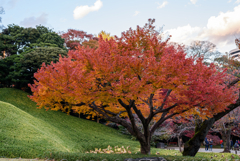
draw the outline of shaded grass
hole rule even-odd
[[[75,160],[101,160],[105,159],[110,161],[113,160],[123,160],[126,158],[140,158],[145,156],[138,153],[139,154],[87,154],[84,152],[98,148],[105,148],[109,145],[113,147],[117,145],[120,146],[131,146],[131,151],[134,153],[138,151],[140,147],[139,142],[130,140],[129,136],[123,135],[116,130],[94,122],[66,115],[66,114],[59,111],[46,111],[43,109],[37,109],[36,104],[27,97],[28,94],[22,91],[15,89],[1,88],[0,91],[0,157],[17,158],[17,157],[26,158],[44,158],[62,160],[60,159]],[[183,157],[178,151],[172,150],[163,150],[152,148],[151,152],[153,157],[156,152],[161,153],[158,156],[164,157],[168,160],[202,160],[207,158],[209,161],[214,154],[208,153],[198,153],[196,157]],[[221,154],[216,154],[219,156],[214,158],[216,160],[222,159]],[[231,154],[223,154],[230,159]]]

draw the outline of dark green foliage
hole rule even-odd
[[[18,55],[13,55],[4,59],[0,59],[0,88],[3,87],[11,87],[12,85],[12,79],[10,75],[9,76],[10,72],[13,72],[13,68],[11,68],[15,65],[14,61],[16,57],[17,59]]]
[[[23,52],[24,47],[28,47],[33,43],[45,43],[56,44],[58,47],[63,48],[64,40],[57,34],[50,29],[46,27],[42,26],[36,26],[36,28],[24,28],[14,24],[10,25],[8,25],[8,27],[2,31],[1,35],[0,36],[0,43],[1,41],[0,47],[0,51],[5,51],[9,55],[8,56],[19,53]]]
[[[59,48],[63,48],[64,40],[65,39],[63,39],[58,35],[55,33],[45,33],[41,35],[37,41],[37,43],[45,43],[56,44]]]
[[[35,28],[24,28],[17,25],[12,24],[2,31],[0,35],[0,56],[3,56],[3,51],[5,51],[6,58],[4,60],[0,60],[0,87],[8,87],[12,86],[16,88],[23,88],[28,89],[28,84],[33,82],[33,75],[41,66],[43,62],[49,65],[52,61],[55,62],[59,59],[59,55],[66,56],[68,51],[63,46],[64,40],[60,36],[50,29],[46,27],[40,25]]]
[[[15,63],[14,66],[11,66],[12,71],[9,73],[9,77],[12,78],[12,82],[15,86],[15,88],[27,88],[29,83],[33,84],[34,77],[33,79],[34,74],[41,66],[44,61],[45,64],[49,64],[52,62],[57,62],[60,54],[63,57],[67,55],[67,51],[62,49],[58,47],[37,47],[37,48],[30,49],[32,48],[26,49],[26,51],[17,56],[14,60]]]

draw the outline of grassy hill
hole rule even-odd
[[[121,161],[125,158],[140,158],[145,156],[138,154],[129,155],[131,154],[87,154],[84,152],[98,148],[105,148],[109,145],[113,146],[131,146],[131,151],[134,152],[139,151],[140,146],[137,141],[131,141],[128,136],[120,134],[117,130],[113,129],[101,124],[91,121],[82,119],[68,115],[59,111],[46,111],[43,109],[37,109],[36,104],[27,97],[28,94],[20,90],[7,88],[0,88],[0,158],[4,157],[13,158],[42,158],[49,159],[53,158],[58,160],[67,159],[68,161],[73,160],[80,160],[84,161],[95,160],[103,161],[105,158],[109,161],[117,160]],[[171,150],[172,151],[167,150],[152,148],[152,157],[158,151],[160,155],[168,160],[185,160],[192,161],[193,157],[183,157],[179,151]],[[204,159],[211,160],[212,155],[218,155],[213,159],[218,160],[222,158],[220,153],[198,153],[194,159],[195,161],[199,161]],[[232,154],[223,154],[230,159]],[[233,155],[237,158],[239,156]]]
[[[27,97],[28,94],[22,91],[16,89],[0,88],[0,156],[13,157],[22,157],[29,158],[44,157],[44,155],[56,154],[60,154],[64,155],[76,153],[84,153],[89,150],[93,150],[96,148],[106,148],[109,144],[113,147],[117,145],[120,146],[131,146],[133,151],[140,147],[138,142],[132,140],[121,134],[116,130],[94,122],[67,115],[59,111],[47,111],[43,109],[37,109],[36,104]]]

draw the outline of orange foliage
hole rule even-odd
[[[163,109],[167,109],[173,105],[177,105],[168,111],[168,115],[176,113],[187,115],[192,114],[200,115],[202,118],[211,117],[215,114],[225,110],[228,105],[236,100],[235,88],[226,88],[225,79],[227,75],[225,72],[218,72],[213,65],[207,66],[203,64],[200,58],[195,63],[193,58],[186,58],[186,54],[181,46],[175,47],[168,44],[168,40],[164,41],[158,38],[150,21],[144,28],[137,27],[137,30],[130,30],[122,34],[122,37],[108,40],[99,39],[99,49],[92,49],[79,46],[76,51],[69,51],[68,58],[60,58],[58,62],[47,66],[43,64],[42,68],[34,75],[37,80],[34,85],[30,85],[33,95],[29,97],[38,104],[39,108],[45,107],[47,109],[68,111],[71,108],[78,112],[96,114],[90,106],[94,102],[99,108],[104,107],[101,111],[107,110],[117,114],[126,109],[120,105],[118,100],[120,99],[127,104],[131,100],[135,100],[136,106],[146,118],[150,113],[150,94],[154,95],[152,101],[154,113],[160,108],[168,91],[173,90],[164,103]],[[154,119],[158,120],[161,115],[161,112],[155,115]],[[120,116],[128,116],[127,112],[123,112]],[[85,105],[79,106],[80,102]]]

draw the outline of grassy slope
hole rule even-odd
[[[98,154],[85,154],[84,152],[88,150],[93,150],[96,148],[105,148],[109,145],[114,146],[126,146],[130,145],[133,152],[139,149],[139,143],[131,140],[125,136],[120,134],[115,130],[100,124],[91,121],[69,116],[59,111],[46,111],[43,109],[37,109],[36,104],[27,97],[27,93],[14,89],[0,88],[0,158],[2,156],[14,158],[15,157],[30,158],[54,158],[60,160],[64,158],[70,160],[75,160],[79,159],[84,160],[103,160],[101,159],[114,160],[118,159],[122,160],[125,158],[139,158],[144,156],[140,155]],[[160,155],[168,160],[193,160],[193,157],[182,157],[178,151],[172,151],[152,148],[152,153],[160,152]],[[211,159],[212,153],[198,153],[194,160],[201,160],[205,158]],[[213,159],[220,160],[222,154],[216,154],[219,156]],[[229,159],[231,154],[225,154]]]
[[[34,157],[48,151],[55,152],[78,153],[82,153],[88,150],[92,150],[96,148],[105,148],[109,145],[114,146],[126,146],[130,145],[133,147],[139,147],[139,143],[131,140],[120,134],[116,130],[94,122],[66,115],[65,113],[53,111],[46,111],[43,109],[37,109],[35,103],[29,100],[26,93],[19,90],[2,88],[0,91],[0,114],[1,121],[0,126],[0,144],[4,146],[0,146],[0,156],[4,155],[5,156],[10,154],[14,156],[20,156],[25,157],[31,155]]]

